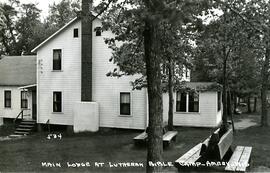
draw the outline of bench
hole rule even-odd
[[[148,134],[144,131],[144,132],[133,138],[135,145],[137,144],[144,143],[147,141]]]
[[[164,135],[163,136],[163,143],[165,147],[169,146],[171,142],[171,141],[176,140],[176,137],[178,133],[177,131],[167,131],[164,127],[163,131]],[[144,132],[133,138],[135,145],[140,144],[145,144],[147,141],[148,135],[146,131],[144,131]]]
[[[224,135],[220,134],[220,129],[217,129],[216,131],[212,133],[209,137],[202,142],[198,144],[178,159],[175,162],[175,167],[179,168],[178,169],[178,170],[183,169],[190,169],[198,168],[198,163],[199,165],[200,166],[204,166],[207,161],[223,161],[230,157],[232,153],[231,147],[233,140],[233,133],[232,129],[230,129],[223,134]],[[219,136],[222,135],[221,137]]]
[[[197,160],[199,160],[201,156],[200,153],[201,148],[202,144],[203,143],[199,143],[178,159],[176,160],[174,164],[178,169],[193,166],[195,165]]]
[[[252,149],[252,147],[244,146],[237,146],[233,153],[233,154],[230,159],[225,169],[225,171],[230,171],[245,172],[247,167],[249,166],[249,162]]]
[[[178,133],[177,131],[167,131],[163,136],[163,142],[164,146],[169,146],[172,140],[176,141],[176,137]]]

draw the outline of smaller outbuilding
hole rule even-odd
[[[0,60],[0,126],[5,119],[12,119],[16,118],[21,111],[24,111],[25,118],[35,119],[36,115],[36,56],[3,56]]]
[[[175,88],[174,97],[174,106],[173,110],[174,114],[174,126],[184,126],[205,127],[216,127],[221,123],[222,119],[222,91],[221,93],[222,86],[216,83],[212,82],[185,82]],[[168,120],[168,105],[169,100],[168,93],[163,93],[163,113],[164,121]]]

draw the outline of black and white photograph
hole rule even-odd
[[[98,172],[105,173],[132,172],[136,173],[221,172],[270,172],[270,0],[0,0],[0,172]]]

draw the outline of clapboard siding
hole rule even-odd
[[[146,125],[145,116],[146,118],[146,110],[145,101],[146,95],[145,90],[133,91],[130,82],[139,77],[139,75],[133,76],[124,76],[120,78],[111,77],[107,77],[106,74],[110,71],[117,67],[117,66],[108,60],[111,58],[111,51],[108,47],[104,42],[104,38],[108,38],[113,37],[112,32],[106,31],[102,33],[102,37],[93,35],[93,100],[99,104],[100,116],[100,126],[103,127],[132,128],[130,129],[144,129]],[[120,116],[120,92],[131,92],[131,116]],[[93,24],[93,29],[97,26],[101,26],[100,20],[95,20]]]
[[[20,112],[22,110],[21,107],[21,91],[23,91],[19,89],[18,90],[19,86],[0,86],[0,117],[9,118],[16,118],[16,117]],[[5,108],[4,105],[4,91],[6,90],[10,90],[11,92],[11,108]],[[28,109],[32,110],[32,94],[29,90],[28,94],[28,98],[27,96],[28,102]],[[31,111],[27,111],[30,113],[31,113]]]
[[[218,125],[219,121],[217,118],[217,92],[213,92],[207,91],[209,92],[200,92],[199,97],[199,112],[197,113],[184,113],[176,112],[176,93],[174,93],[174,125],[177,126],[185,126],[210,127],[214,127]],[[168,93],[164,93],[166,94],[163,94],[163,112],[164,122],[168,121]]]
[[[81,22],[77,21],[72,24],[37,51],[38,63],[38,123],[46,123],[49,118],[51,124],[73,125],[73,117],[72,112],[74,103],[80,101],[81,95],[81,37],[77,38],[73,38],[73,28],[79,28],[79,36],[81,29]],[[113,37],[112,33],[109,31],[104,31],[101,36],[96,36],[94,32],[94,28],[102,25],[98,19],[93,22],[93,41],[92,39],[93,47],[93,101],[99,103],[100,127],[109,127],[126,128],[141,129],[145,128],[145,120],[146,112],[145,99],[146,97],[145,90],[133,91],[130,82],[137,78],[139,76],[128,76],[117,78],[107,77],[106,75],[109,71],[114,69],[116,65],[109,61],[112,52],[104,42],[104,38]],[[131,92],[131,108],[132,116],[120,116],[120,92]],[[52,113],[52,96],[53,91],[62,91],[63,109],[63,113]],[[52,72],[52,49],[62,49],[62,72]]]
[[[51,40],[37,51],[37,55],[38,91],[38,123],[46,123],[49,118],[50,123],[54,124],[73,125],[73,119],[72,112],[74,103],[80,101],[81,95],[80,89],[81,85],[81,53],[80,49],[81,43],[81,37],[77,38],[73,38],[73,28],[79,28],[79,34],[81,31],[81,23],[78,21],[72,24],[67,28]],[[62,71],[58,72],[52,70],[53,54],[53,49],[62,49]],[[62,104],[62,113],[53,113],[53,91],[61,91],[63,103]]]

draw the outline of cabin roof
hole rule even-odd
[[[180,88],[178,89],[183,90],[188,90],[205,91],[221,91],[222,87],[223,86],[215,82],[185,82],[183,83],[182,83]]]
[[[20,86],[27,85],[36,84],[36,56],[28,55],[30,56],[3,56],[0,60],[0,86]]]

